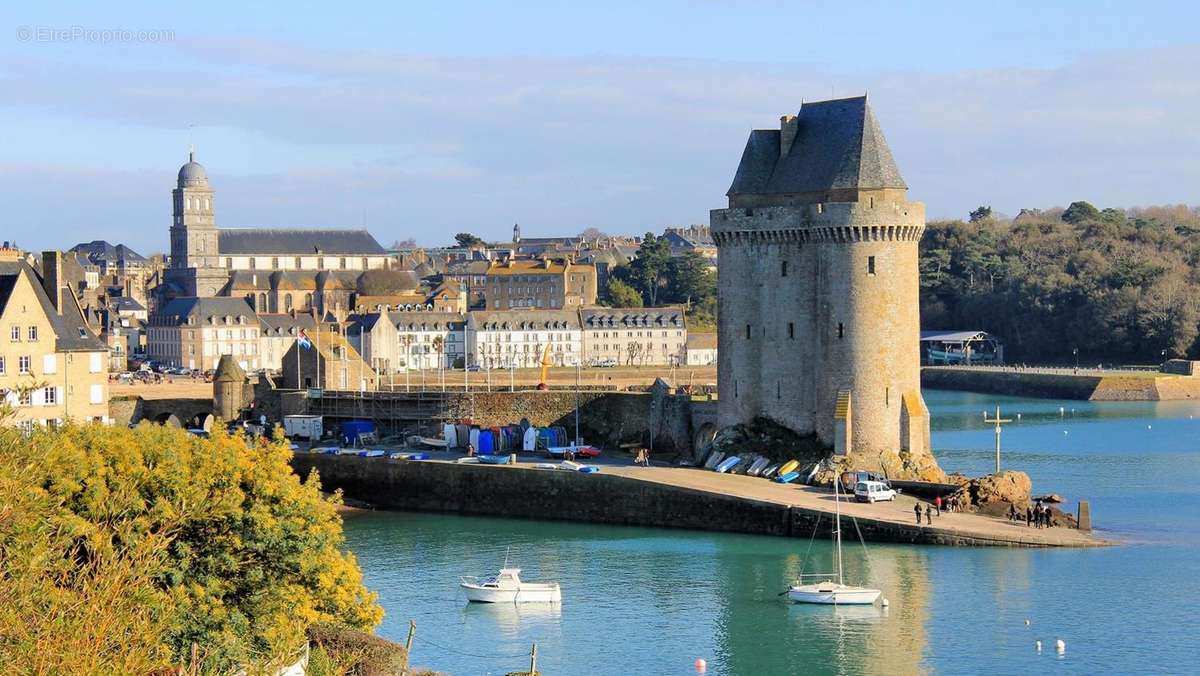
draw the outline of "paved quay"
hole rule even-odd
[[[587,463],[601,466],[600,472],[592,475],[537,467],[547,459],[525,456],[515,465],[456,464],[462,453],[435,450],[428,461],[296,453],[292,465],[301,476],[316,468],[327,490],[342,489],[346,497],[385,509],[440,512],[764,534],[798,538],[829,535],[835,506],[832,490],[793,484],[781,484],[760,478],[664,465],[636,466],[625,456],[608,454]],[[841,514],[854,518],[865,540],[872,541],[970,546],[1045,547],[1091,547],[1117,544],[1098,535],[1067,528],[1038,529],[983,515],[943,511],[931,524],[915,524],[914,497],[900,495],[895,502],[865,504],[842,499]],[[845,520],[844,536],[854,538],[854,523]]]
[[[602,471],[638,480],[654,482],[735,496],[831,514],[835,511],[833,490],[803,485],[783,484],[749,476],[724,474],[692,468],[630,466],[606,468]],[[954,513],[943,510],[940,516],[935,514],[932,525],[921,525],[919,529],[959,536],[965,535],[977,540],[992,540],[999,545],[1042,547],[1085,547],[1115,544],[1089,533],[1069,528],[1038,529],[992,517],[968,513]],[[854,502],[843,496],[840,507],[842,515],[865,521],[889,523],[908,528],[917,528],[913,507],[917,499],[903,494],[894,501],[870,504]],[[852,537],[852,524],[844,522],[844,537]]]

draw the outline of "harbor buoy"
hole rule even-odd
[[[1035,648],[1037,652],[1041,652],[1042,648],[1042,643],[1039,639],[1038,641],[1035,641]]]
[[[1020,420],[1022,415],[1023,414],[1019,413],[1017,415],[1017,419]]]
[[[1024,622],[1026,626],[1030,626],[1031,625],[1031,621],[1028,619],[1027,618]]]
[[[1153,428],[1152,427],[1151,425],[1147,425],[1147,429],[1149,430]]]
[[[1065,651],[1065,642],[1061,639],[1057,639],[1055,646],[1057,652],[1061,653]]]
[[[695,670],[699,673],[704,673],[706,670],[706,661],[701,658],[697,658],[694,663]]]
[[[1067,430],[1063,430],[1063,434],[1066,435],[1069,433]]]

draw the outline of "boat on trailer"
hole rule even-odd
[[[486,577],[481,579],[469,576],[462,576],[460,584],[470,602],[489,603],[561,603],[561,591],[558,583],[541,583],[525,582],[520,579],[520,568],[501,568],[498,574]]]
[[[844,574],[842,555],[842,544],[840,520],[840,492],[838,486],[839,482],[836,476],[834,480],[835,500],[835,516],[836,570],[834,574],[801,574],[799,580],[786,593],[791,601],[798,603],[833,605],[873,605],[881,595],[881,590],[844,584]],[[817,582],[805,583],[805,579],[817,579]]]

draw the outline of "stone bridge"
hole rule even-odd
[[[178,398],[144,399],[140,397],[113,399],[109,403],[110,415],[116,425],[134,424],[146,420],[156,423],[191,429],[195,428],[209,430],[214,422],[212,400],[207,398]]]

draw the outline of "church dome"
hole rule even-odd
[[[194,153],[189,153],[189,162],[183,165],[178,172],[178,181],[179,187],[191,186],[207,183],[207,176],[204,167],[198,163],[194,161]]]

